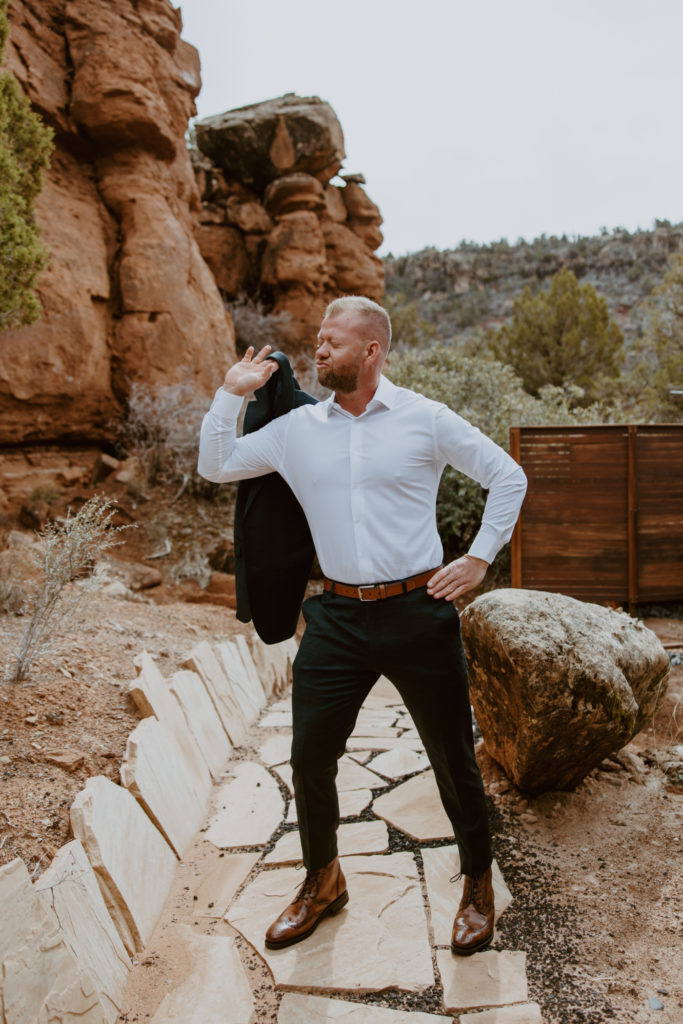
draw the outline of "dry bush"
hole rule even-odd
[[[267,313],[263,303],[256,299],[243,296],[234,302],[226,304],[234,325],[237,352],[242,355],[250,345],[257,350],[267,344],[277,350],[287,346],[288,328],[291,322],[290,314],[286,312],[276,313]]]
[[[188,379],[177,384],[153,387],[135,382],[131,387],[127,415],[119,429],[120,442],[127,452],[139,458],[147,484],[153,485],[160,483],[180,483],[180,493],[184,490],[213,497],[217,486],[202,480],[196,470],[199,436],[202,418],[207,410],[207,397],[198,393],[192,380]]]
[[[117,543],[116,534],[127,527],[114,527],[111,522],[116,510],[100,496],[94,496],[74,516],[69,512],[62,523],[49,522],[37,537],[38,542],[31,551],[35,563],[41,570],[38,581],[32,586],[25,603],[28,619],[17,653],[8,669],[6,678],[11,682],[18,682],[27,676],[35,659],[48,650],[59,629],[74,610],[87,588],[82,588],[67,599],[64,588],[73,580],[90,573],[98,558],[107,550]]]

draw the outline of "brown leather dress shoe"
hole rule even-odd
[[[494,927],[494,897],[492,883],[492,872],[490,867],[486,872],[472,876],[463,875],[464,885],[462,898],[454,921],[451,948],[456,955],[467,956],[483,949],[491,943]]]
[[[270,949],[282,948],[298,942],[310,935],[324,918],[338,913],[348,902],[348,893],[346,887],[346,882],[337,857],[325,867],[308,873],[295,899],[272,924],[266,933],[265,944]]]

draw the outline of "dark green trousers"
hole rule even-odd
[[[452,603],[430,597],[424,587],[409,593],[377,602],[364,602],[327,593],[308,599],[302,607],[307,626],[293,667],[293,738],[291,762],[304,865],[310,871],[326,865],[337,855],[336,833],[340,816],[336,786],[337,762],[354,727],[360,707],[380,675],[388,677],[397,688],[422,738],[460,852],[462,872],[470,874],[486,871],[492,859],[484,789],[474,754],[467,670],[458,614]]]

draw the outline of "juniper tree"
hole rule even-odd
[[[48,165],[52,148],[52,132],[32,110],[29,101],[21,92],[15,79],[8,72],[0,72],[0,329],[17,326],[34,321],[39,315],[39,307],[34,291],[36,280],[46,261],[47,254],[40,241],[38,228],[34,216],[34,201],[42,186],[43,171]],[[0,0],[0,64],[8,35],[7,9],[9,0]]]
[[[623,336],[616,322],[610,318],[605,299],[589,284],[581,285],[571,270],[563,267],[552,279],[550,288],[535,295],[526,286],[520,298],[514,301],[512,319],[493,336],[491,346],[497,358],[514,368],[529,393],[536,396],[544,385],[559,387],[573,385],[583,389],[585,404],[599,398],[603,382],[619,377],[622,358]]]

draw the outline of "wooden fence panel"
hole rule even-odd
[[[583,600],[634,604],[638,601],[673,600],[683,597],[683,425],[627,426],[525,427],[511,429],[511,453],[524,468],[529,482],[526,500],[512,542],[512,585],[564,593]]]

